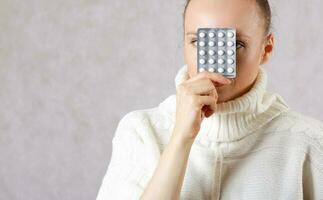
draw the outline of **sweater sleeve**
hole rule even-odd
[[[145,169],[142,165],[143,161],[144,146],[142,141],[140,137],[136,132],[134,127],[135,123],[141,123],[138,117],[132,113],[128,113],[122,118],[118,124],[115,134],[112,140],[112,150],[111,159],[99,190],[96,200],[138,200],[143,192],[144,189],[140,185],[140,179],[145,175]]]
[[[313,164],[311,163],[307,163],[309,164],[305,165],[303,175],[303,189],[304,199],[313,200],[319,200],[323,199],[323,191],[322,187],[323,183],[323,172],[317,167]]]
[[[322,188],[323,182],[323,125],[321,130],[320,130],[319,134],[312,135],[312,138],[315,140],[309,154],[303,167],[303,194],[304,194],[303,198],[307,200],[319,200],[323,199],[323,186]]]

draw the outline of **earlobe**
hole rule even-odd
[[[274,46],[274,38],[272,33],[268,35],[267,38],[267,44],[265,48],[265,51],[270,54],[272,54]]]
[[[267,36],[266,36],[264,45],[263,49],[263,53],[262,58],[260,64],[261,65],[262,65],[268,61],[273,51],[274,45],[274,38],[272,34],[272,33]]]

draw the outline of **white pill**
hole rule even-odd
[[[199,46],[205,46],[205,42],[204,41],[200,41],[199,44]]]
[[[203,68],[199,68],[199,72],[202,72],[206,70]]]
[[[201,55],[205,55],[206,52],[204,50],[200,50],[199,53]]]
[[[231,67],[230,67],[226,70],[230,73],[231,73],[235,70]]]
[[[227,54],[231,56],[232,54],[233,56],[234,52],[233,50],[229,50],[228,49]]]
[[[224,42],[223,41],[219,41],[218,44],[218,46],[224,46]]]
[[[233,64],[234,62],[234,60],[233,59],[229,59],[226,61],[230,64]]]
[[[210,46],[214,46],[216,44],[212,41],[209,41],[208,45]]]
[[[224,51],[222,50],[218,50],[218,55],[224,55]]]
[[[220,38],[224,37],[224,33],[223,32],[219,32],[218,35],[218,37],[222,37]]]
[[[199,62],[201,64],[205,64],[205,60],[204,59],[200,59]]]
[[[203,38],[207,35],[203,32],[200,32],[199,35],[199,36]]]
[[[209,37],[213,38],[215,36],[214,32],[211,32],[207,35],[209,35]]]
[[[220,73],[223,73],[224,71],[225,70],[221,67],[216,70]]]
[[[227,45],[231,47],[235,44],[231,41],[228,41],[227,44]]]
[[[214,72],[215,71],[214,68],[209,68],[208,71],[210,72]]]
[[[224,62],[224,60],[222,59],[218,59],[218,63],[221,64],[225,63]]]
[[[210,55],[214,55],[215,54],[214,50],[209,50],[208,53]]]
[[[228,32],[228,37],[232,38],[234,35],[234,33],[232,32]]]
[[[214,62],[214,59],[210,59],[208,60],[209,64],[214,64],[215,60]]]

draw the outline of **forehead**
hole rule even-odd
[[[243,35],[248,35],[253,34],[258,31],[259,27],[260,18],[258,12],[259,12],[255,1],[251,0],[192,0],[186,10],[185,23],[185,32],[196,32],[198,28],[203,27],[214,27],[223,28],[227,27],[236,28],[238,34]]]

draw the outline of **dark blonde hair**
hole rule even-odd
[[[272,17],[271,8],[269,3],[268,0],[256,0],[256,2],[259,8],[260,8],[260,12],[262,16],[264,19],[264,26],[265,34],[267,35],[271,31],[272,21]],[[185,19],[186,11],[188,6],[191,1],[192,0],[186,0],[185,6],[183,14],[183,26],[185,29]]]

